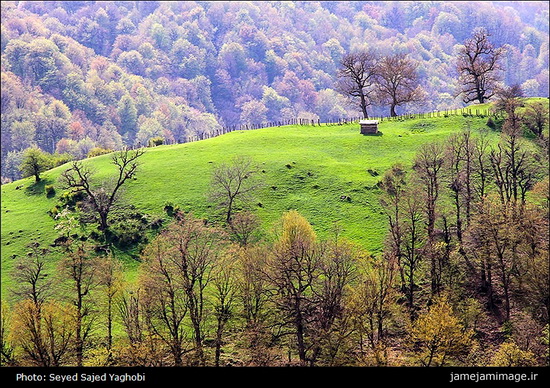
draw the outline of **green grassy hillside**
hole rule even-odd
[[[269,228],[286,210],[296,209],[306,217],[320,236],[328,236],[335,221],[340,221],[343,235],[356,242],[375,254],[381,251],[386,231],[386,221],[378,202],[379,190],[376,185],[385,171],[396,161],[409,166],[420,144],[436,140],[443,140],[469,123],[472,129],[486,128],[486,118],[456,116],[445,118],[430,118],[391,122],[384,121],[379,126],[381,136],[362,136],[358,124],[319,127],[289,126],[234,132],[214,138],[193,143],[152,148],[140,159],[142,164],[135,180],[127,184],[125,195],[127,201],[146,213],[165,216],[163,209],[166,202],[171,202],[202,217],[211,217],[214,211],[206,197],[211,173],[217,163],[228,160],[235,155],[249,155],[259,164],[261,178],[265,185],[259,194],[253,210],[259,215],[265,227]],[[25,254],[26,244],[35,239],[49,246],[57,236],[54,221],[48,214],[62,192],[58,180],[60,173],[68,167],[62,166],[43,174],[43,181],[36,186],[32,177],[1,186],[2,198],[2,290],[10,281],[7,274],[13,266],[14,256]],[[100,180],[115,172],[108,154],[83,161],[92,165],[96,172],[95,179]],[[53,184],[56,188],[56,197],[47,198],[43,190],[46,184]],[[138,264],[129,258],[126,262],[130,275]],[[496,141],[498,134],[492,131],[491,135]],[[341,196],[349,196],[351,200],[342,200]]]

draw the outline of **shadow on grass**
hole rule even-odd
[[[382,136],[383,134],[383,132],[379,131],[375,132],[377,133],[361,134],[364,136]]]
[[[25,188],[25,194],[30,195],[45,195],[45,187],[46,185],[50,185],[54,183],[54,180],[50,178],[43,178],[38,182],[34,182],[30,185]],[[48,193],[48,198],[56,194],[54,194]]]

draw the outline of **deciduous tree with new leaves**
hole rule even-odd
[[[411,328],[411,339],[416,349],[416,357],[421,366],[443,366],[448,364],[452,358],[467,352],[469,347],[473,344],[473,331],[465,329],[453,312],[452,307],[446,297],[443,296],[439,299],[426,311],[420,315]]]

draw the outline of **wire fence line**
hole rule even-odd
[[[186,136],[186,142],[192,142],[215,137],[231,132],[237,131],[250,130],[272,127],[279,127],[292,125],[309,126],[329,126],[344,125],[356,123],[364,119],[361,117],[352,117],[348,118],[342,118],[330,120],[322,122],[318,119],[313,119],[297,118],[265,122],[257,124],[242,124],[224,127],[210,131]],[[410,113],[394,116],[371,116],[367,120],[377,120],[381,122],[403,121],[413,119],[446,118],[459,116],[468,117],[492,117],[496,118],[501,116],[500,112],[487,108],[463,108],[421,113]]]

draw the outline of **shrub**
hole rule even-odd
[[[486,124],[489,128],[494,129],[496,128],[496,126],[494,122],[491,117],[489,117],[486,123]]]
[[[154,230],[159,229],[162,225],[164,221],[163,218],[159,217],[154,217],[149,223],[150,228]]]
[[[60,166],[73,160],[74,160],[74,156],[68,153],[64,153],[60,154],[56,153],[52,155],[52,161],[53,167],[55,167]]]
[[[173,203],[169,202],[166,202],[164,208],[164,209],[168,216],[172,217],[174,213],[174,207]]]
[[[157,146],[165,144],[164,143],[164,138],[160,137],[155,137],[150,139],[149,140],[149,147],[153,147]]]
[[[60,197],[60,201],[63,206],[72,207],[76,206],[76,204],[84,199],[84,192],[80,191],[65,191]]]
[[[59,212],[59,208],[56,206],[53,207],[53,208],[48,211],[50,212],[48,212],[51,217],[55,219],[55,218]]]
[[[88,152],[87,157],[90,158],[101,155],[113,152],[112,150],[99,147],[94,147]]]
[[[45,192],[47,197],[50,198],[54,196],[55,194],[55,189],[53,185],[45,185]]]
[[[114,223],[109,229],[112,234],[110,240],[116,243],[117,246],[122,248],[131,246],[140,242],[146,241],[145,228],[139,220],[135,219],[127,219],[127,220]]]

